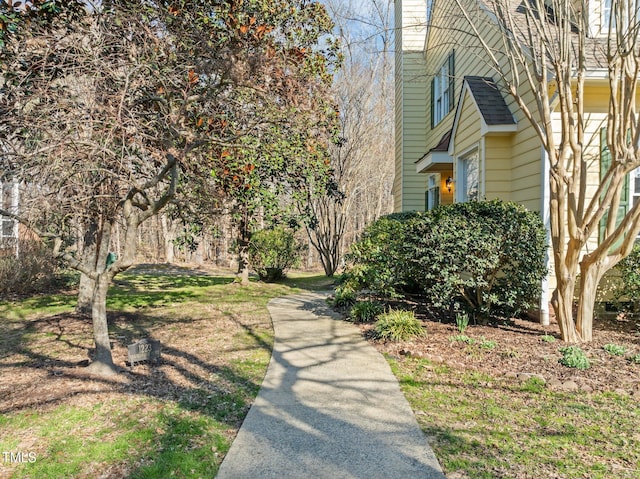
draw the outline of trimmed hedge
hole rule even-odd
[[[538,215],[517,204],[494,200],[446,205],[429,212],[398,215],[382,218],[370,226],[361,240],[355,244],[349,257],[352,263],[347,280],[363,289],[367,288],[382,296],[391,297],[401,296],[408,291],[418,291],[426,302],[435,307],[453,311],[461,305],[477,317],[502,316],[513,316],[534,306],[540,294],[541,280],[546,274],[545,262],[546,242],[545,229]]]

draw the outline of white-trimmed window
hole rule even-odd
[[[431,118],[432,128],[442,121],[445,117],[454,107],[454,92],[455,58],[453,50],[431,81]]]
[[[640,202],[640,168],[637,168],[630,173],[630,183],[631,203],[632,208],[636,203]]]
[[[600,6],[601,18],[601,33],[605,35],[608,34],[610,24],[615,29],[616,25],[614,19],[616,13],[614,8],[616,4],[613,0],[601,0]],[[635,0],[630,0],[628,10],[621,12],[622,16],[620,20],[621,23],[626,26],[633,25],[639,21],[640,21],[640,1]]]
[[[18,202],[17,195],[17,186],[13,183],[0,183],[0,209],[11,212],[12,213],[17,211]],[[17,238],[17,221],[5,216],[0,216],[0,239]]]
[[[612,0],[601,0],[601,29],[604,34],[608,32],[610,24],[611,18],[611,8]]]
[[[428,211],[433,209],[440,205],[440,174],[433,174],[428,176],[428,188],[426,192],[425,199],[425,209]]]
[[[461,202],[476,201],[480,199],[479,186],[480,188],[479,161],[478,151],[474,150],[473,152],[460,159],[459,164],[459,198]]]

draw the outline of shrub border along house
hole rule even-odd
[[[387,215],[379,219],[366,229],[361,240],[354,244],[349,255],[350,266],[345,283],[356,291],[366,289],[384,298],[405,297],[409,294],[416,294],[429,305],[453,315],[462,308],[476,318],[515,316],[536,306],[540,294],[542,281],[546,274],[545,257],[547,246],[544,226],[539,216],[516,203],[493,200],[468,202],[442,206],[430,211]]]

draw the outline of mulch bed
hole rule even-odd
[[[589,359],[591,367],[585,371],[564,366],[557,361],[562,357],[558,349],[568,344],[561,342],[558,324],[552,319],[551,326],[543,326],[534,321],[523,319],[513,319],[490,325],[470,325],[464,334],[476,341],[472,345],[452,339],[460,333],[454,324],[434,321],[422,316],[427,333],[424,337],[409,342],[397,343],[372,341],[380,351],[397,358],[409,356],[425,358],[461,371],[477,371],[495,378],[506,376],[515,380],[526,380],[532,375],[542,376],[549,388],[564,390],[578,389],[588,392],[596,391],[603,392],[609,391],[621,394],[631,394],[640,399],[640,365],[629,361],[629,357],[640,354],[640,318],[621,316],[617,318],[597,319],[594,323],[594,341],[579,345]],[[627,353],[623,356],[613,356],[602,348],[607,344],[625,346]],[[541,339],[545,335],[552,335],[558,339],[553,342],[546,342]],[[496,342],[492,350],[481,346],[482,342]],[[365,336],[372,325],[361,325]]]

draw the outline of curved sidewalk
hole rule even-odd
[[[365,479],[444,479],[443,474],[429,445],[384,358],[362,338],[359,329],[338,319],[326,305],[324,295],[311,293],[275,299],[268,304],[275,332],[274,350],[262,387],[216,477],[220,479],[305,478],[324,479],[354,478]]]

